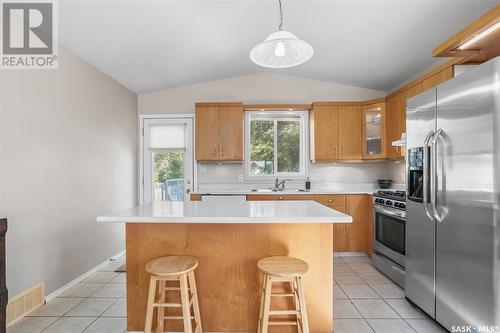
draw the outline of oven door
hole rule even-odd
[[[394,209],[389,209],[385,207],[377,205],[374,205],[374,250],[391,259],[403,267],[405,267],[405,236],[406,212]]]

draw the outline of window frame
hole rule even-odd
[[[261,110],[259,111],[245,111],[245,116],[244,123],[245,127],[244,134],[244,159],[245,179],[250,179],[252,180],[261,179],[288,178],[296,180],[307,179],[308,169],[309,143],[309,112],[306,110]],[[252,116],[269,116],[269,118],[274,118],[290,116],[294,117],[299,116],[300,128],[300,133],[299,172],[277,172],[277,141],[276,128],[275,126],[274,145],[274,161],[273,174],[265,175],[266,174],[252,175],[251,172],[250,133],[250,123],[252,119]]]

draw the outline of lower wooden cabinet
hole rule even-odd
[[[343,195],[334,194],[336,195],[323,194],[319,195],[305,194],[299,195],[247,195],[247,201],[265,201],[288,200],[313,200],[331,208],[352,216],[354,222],[343,224],[333,224],[333,248],[334,252],[361,252],[372,253],[373,249],[373,221],[371,196],[363,194]]]
[[[369,195],[346,195],[346,204],[344,213],[345,213],[353,217],[353,222],[349,224],[333,224],[333,248],[334,252],[361,252],[372,253],[373,247],[373,221],[371,211],[371,199]]]
[[[346,209],[346,195],[315,195],[314,198],[315,201],[331,208],[339,211],[345,213]]]

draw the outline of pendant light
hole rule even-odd
[[[280,20],[278,31],[272,33],[262,42],[258,44],[251,50],[249,55],[251,60],[258,65],[269,68],[287,68],[296,66],[306,62],[313,56],[313,47],[308,43],[298,38],[293,34],[284,30],[283,29],[283,16],[281,0],[278,0],[279,4]]]

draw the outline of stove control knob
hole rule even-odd
[[[406,209],[406,204],[405,203],[401,203],[400,206],[400,208],[405,209]]]
[[[401,206],[402,204],[397,202],[395,204],[394,202],[394,207],[401,208],[403,208]]]
[[[392,206],[393,202],[392,204],[392,201],[388,200],[384,203],[387,204],[385,205]]]

